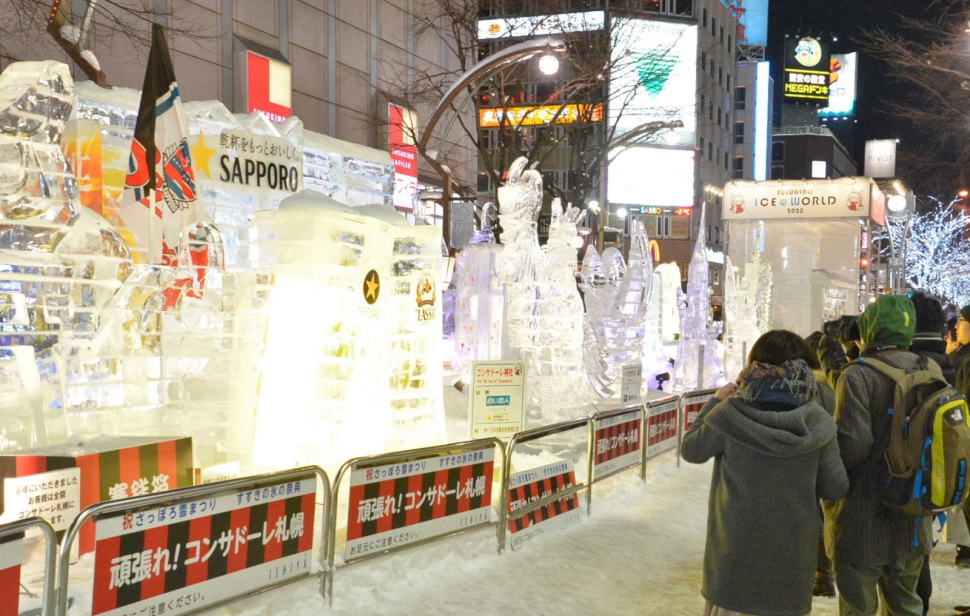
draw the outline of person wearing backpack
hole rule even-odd
[[[841,616],[876,616],[881,599],[892,616],[923,616],[923,603],[915,591],[925,556],[932,546],[930,518],[908,515],[885,504],[883,486],[887,476],[886,452],[888,447],[891,418],[887,411],[893,406],[896,387],[893,380],[862,362],[868,357],[904,370],[915,370],[921,365],[919,356],[908,351],[915,329],[915,309],[908,297],[885,295],[878,298],[857,318],[862,345],[859,362],[852,362],[842,370],[836,389],[836,416],[839,448],[850,482],[850,491],[842,501],[824,503],[826,518],[826,539],[833,557]]]
[[[803,339],[790,331],[776,330],[763,334],[752,346],[747,363],[735,382],[721,387],[703,409],[683,438],[681,454],[686,462],[703,463],[714,457],[709,504],[702,593],[706,600],[705,616],[748,615],[803,616],[811,612],[820,520],[817,509],[818,498],[835,499],[845,494],[849,484],[837,450],[835,422],[819,401],[814,375],[807,361],[811,352]]]

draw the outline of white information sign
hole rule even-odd
[[[641,400],[642,376],[642,364],[631,364],[622,366],[621,399],[622,404],[639,404]]]
[[[524,400],[525,366],[521,361],[476,361],[472,363],[472,377],[471,392],[469,396],[470,414],[470,436],[474,439],[496,437],[508,441],[516,433],[523,429],[524,415]]]
[[[4,510],[0,516],[0,523],[8,523],[35,516],[47,519],[53,526],[56,531],[66,530],[80,512],[80,468],[68,468],[20,477],[9,477],[3,480],[4,500]],[[37,535],[41,532],[35,528],[28,531],[28,535]]]

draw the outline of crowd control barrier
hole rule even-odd
[[[0,525],[0,614],[18,615],[20,597],[22,554],[23,541],[27,530],[37,527],[43,535],[45,542],[44,569],[41,614],[47,616],[51,614],[55,599],[56,551],[56,536],[53,526],[45,519],[38,517],[30,517],[16,522]]]
[[[328,563],[331,589],[335,567],[338,494],[344,478],[349,474],[345,552],[343,565],[380,556],[495,524],[491,516],[496,450],[503,472],[507,465],[502,441],[494,437],[352,459],[341,466],[332,486],[330,529],[334,536],[329,544]],[[498,503],[499,517],[504,508],[504,493],[500,491]]]
[[[704,405],[713,397],[717,390],[716,388],[685,392],[681,397],[681,417],[678,428],[677,446],[678,466],[681,458],[681,444],[684,434],[690,429]]]
[[[59,616],[67,616],[71,548],[85,523],[94,523],[95,544],[91,615],[164,613],[174,616],[185,616],[229,604],[255,594],[314,576],[321,577],[321,595],[328,596],[326,557],[330,532],[326,525],[331,507],[330,486],[326,473],[317,466],[306,467],[94,504],[83,511],[67,530],[60,551],[57,607]],[[315,536],[319,538],[320,570],[315,572],[312,562]],[[323,494],[320,529],[315,533],[318,491]]]
[[[562,509],[572,510],[578,507],[578,493],[586,491],[587,516],[590,512],[591,494],[591,483],[588,475],[585,483],[575,481],[575,471],[560,465],[546,467],[534,477],[523,475],[522,486],[511,480],[511,469],[513,454],[522,445],[555,435],[579,429],[585,429],[587,470],[591,463],[592,443],[594,438],[592,416],[562,422],[516,433],[509,442],[506,455],[508,463],[503,469],[502,485],[503,493],[520,489],[524,491],[533,486],[531,495],[523,494],[521,499],[514,499],[500,511],[499,538],[499,551],[505,550],[507,532],[516,520],[522,520],[531,514],[540,514],[546,517],[563,513]],[[544,497],[540,492],[549,492]]]

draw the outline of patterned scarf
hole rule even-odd
[[[746,401],[777,402],[799,406],[813,399],[817,393],[817,388],[812,370],[803,359],[788,360],[781,365],[756,362],[749,363],[741,372],[738,379],[739,383],[737,397]]]

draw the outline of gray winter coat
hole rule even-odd
[[[884,456],[891,419],[887,412],[893,401],[895,385],[892,381],[871,367],[853,362],[842,371],[836,391],[836,415],[839,449],[849,477],[850,489],[845,499],[836,503],[824,503],[827,551],[839,559],[859,565],[880,566],[894,562],[894,554],[913,555],[929,553],[931,546],[931,522],[929,518],[918,520],[882,504],[882,486],[887,470]],[[896,367],[909,370],[915,368],[919,359],[916,354],[896,349],[876,352],[873,356]],[[920,545],[911,545],[917,536]]]
[[[715,458],[710,492],[702,594],[712,604],[738,612],[771,616],[792,616],[810,613],[820,524],[817,511],[817,499],[838,499],[848,490],[848,480],[838,454],[835,422],[817,400],[787,411],[762,410],[745,401],[734,398],[722,401],[715,398],[707,403],[683,439],[681,454],[687,462],[702,463]]]

